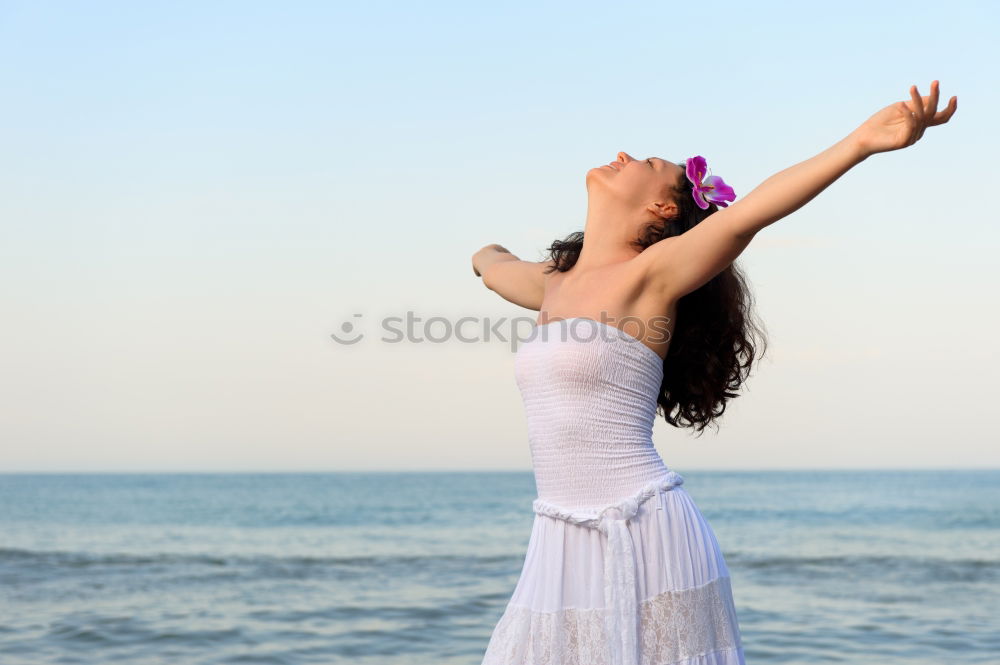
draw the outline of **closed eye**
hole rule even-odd
[[[645,160],[650,167],[653,168],[653,166],[651,162],[651,158],[647,158],[647,160]]]

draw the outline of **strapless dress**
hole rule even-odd
[[[515,376],[524,404],[537,497],[533,502],[534,519],[520,576],[488,642],[482,665],[745,665],[729,572],[714,532],[683,486],[683,476],[667,467],[653,445],[652,432],[665,362],[649,347],[625,331],[593,319],[578,317],[541,324],[519,345],[515,357]]]

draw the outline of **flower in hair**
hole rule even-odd
[[[723,181],[721,177],[713,175],[706,176],[707,168],[707,162],[703,156],[695,156],[686,160],[686,174],[688,179],[692,184],[692,194],[697,205],[702,209],[707,209],[712,202],[721,207],[728,207],[728,202],[735,200],[735,191]]]

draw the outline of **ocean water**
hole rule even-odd
[[[531,472],[438,473],[200,474],[0,474],[0,664],[100,663],[185,664],[233,663],[477,664],[520,572],[530,530],[535,489]],[[857,471],[689,472],[677,467],[689,492],[715,531],[729,565],[748,664],[1000,664],[1000,471]]]

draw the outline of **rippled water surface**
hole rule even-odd
[[[530,531],[535,490],[531,473],[441,473],[0,475],[0,663],[6,665],[64,663],[345,663],[478,665],[492,629],[516,583]],[[1000,664],[1000,471],[687,472],[678,468],[689,491],[715,530],[729,564],[748,664],[843,662],[855,664]]]

